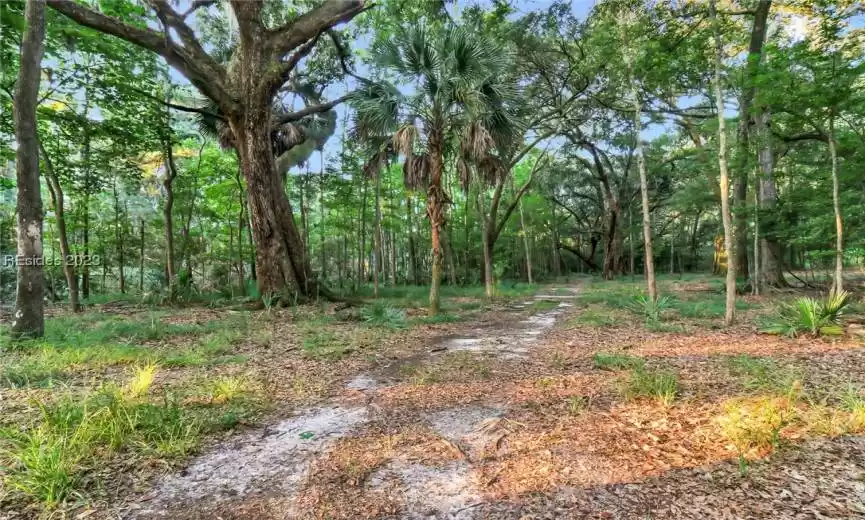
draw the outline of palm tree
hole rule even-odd
[[[396,74],[400,80],[414,88],[413,92],[404,94],[391,84],[367,83],[353,100],[356,111],[356,132],[362,138],[374,141],[389,136],[367,164],[367,171],[376,171],[383,166],[391,153],[405,157],[403,169],[405,185],[410,189],[427,189],[427,214],[431,225],[432,271],[430,294],[430,314],[438,314],[443,253],[441,237],[445,223],[445,207],[450,201],[442,183],[446,161],[452,161],[464,190],[476,178],[492,184],[507,171],[501,158],[514,140],[516,125],[511,102],[516,98],[516,87],[507,69],[512,57],[496,41],[462,27],[437,28],[421,26],[397,33],[392,40],[373,50],[377,64]]]

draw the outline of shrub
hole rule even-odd
[[[843,335],[843,328],[841,322],[844,308],[849,304],[849,293],[843,292],[830,294],[822,301],[809,297],[798,298],[791,304],[783,305],[777,317],[761,328],[764,333],[784,335],[792,337],[805,333],[816,336],[823,335],[832,336]]]
[[[628,306],[630,310],[645,317],[647,324],[656,323],[660,323],[662,312],[671,307],[672,300],[667,296],[661,297],[654,301],[645,295],[636,295]]]
[[[405,327],[406,321],[406,313],[404,309],[399,309],[380,301],[376,301],[371,305],[366,306],[361,309],[361,318],[367,325],[397,329]]]
[[[795,412],[786,398],[759,398],[761,399],[734,400],[725,404],[723,413],[716,419],[722,434],[736,449],[740,457],[760,455],[777,447],[780,440],[780,432],[793,419]]]

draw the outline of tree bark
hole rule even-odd
[[[746,200],[747,196],[748,160],[751,156],[750,147],[750,127],[753,123],[761,146],[758,153],[762,173],[765,177],[763,152],[767,137],[765,129],[761,127],[761,109],[752,112],[752,105],[757,91],[756,84],[760,69],[767,30],[767,20],[771,5],[771,0],[759,0],[754,11],[754,19],[750,36],[748,57],[739,115],[739,130],[740,164],[735,183],[736,225],[738,274],[747,278],[748,274],[747,251],[748,242]],[[762,181],[754,189],[762,192]],[[755,284],[763,281],[755,279]],[[771,156],[768,164],[771,169]],[[756,252],[755,258],[761,256]]]
[[[430,159],[430,183],[427,193],[427,214],[430,221],[431,229],[432,268],[429,298],[429,311],[431,315],[437,315],[440,309],[440,292],[441,278],[444,256],[442,245],[442,235],[444,223],[444,207],[447,199],[442,186],[444,142],[444,137],[440,128],[434,128],[429,131],[428,142],[428,148]]]
[[[166,264],[167,281],[170,298],[174,297],[176,290],[176,281],[177,283],[174,244],[173,221],[173,209],[174,201],[173,182],[177,175],[176,167],[173,156],[173,145],[169,128],[168,134],[163,143],[163,159],[165,167],[165,177],[162,183],[165,190],[165,200],[163,208],[164,228],[164,235],[166,254],[165,260]]]
[[[44,0],[28,0],[25,9],[25,29],[22,42],[20,64],[14,97],[14,115],[15,135],[18,146],[16,151],[17,211],[17,273],[16,306],[11,329],[11,336],[17,340],[44,336],[44,315],[43,302],[44,286],[42,261],[43,257],[43,210],[40,190],[39,169],[39,147],[36,112],[38,101],[42,57],[44,49],[45,21],[44,16],[45,4]]]
[[[238,224],[238,260],[237,265],[238,277],[241,287],[242,294],[246,295],[246,285],[245,278],[244,257],[243,238],[245,223],[245,208],[246,204],[244,195],[244,191],[240,176],[241,172],[238,170],[235,178],[238,188],[239,203]]]
[[[720,174],[720,188],[721,208],[724,231],[724,245],[727,258],[725,323],[731,326],[735,319],[736,279],[736,267],[737,259],[734,255],[734,234],[729,201],[729,176],[727,158],[727,142],[723,92],[721,88],[722,48],[721,33],[717,16],[715,0],[710,0],[709,9],[713,27],[715,48],[714,65],[712,80],[718,120],[718,159]]]

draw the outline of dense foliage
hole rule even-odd
[[[544,279],[573,272],[598,271],[608,278],[644,270],[639,160],[644,158],[651,257],[658,271],[723,270],[726,264],[718,192],[718,125],[712,87],[716,49],[713,28],[720,28],[721,85],[730,147],[731,200],[742,283],[782,284],[795,278],[812,285],[833,265],[837,244],[847,266],[861,262],[865,240],[859,218],[865,199],[860,172],[863,167],[863,15],[855,3],[821,2],[794,3],[742,2],[720,6],[714,17],[703,3],[603,1],[589,11],[564,1],[533,12],[503,0],[469,6],[444,1],[421,7],[398,0],[380,2],[330,24],[296,54],[271,102],[272,147],[303,250],[298,252],[289,238],[269,257],[254,247],[263,209],[249,203],[262,195],[248,188],[253,168],[236,134],[231,103],[190,76],[189,71],[133,41],[104,36],[105,28],[69,14],[75,6],[90,6],[132,27],[157,27],[159,16],[188,11],[182,23],[228,72],[243,53],[243,30],[227,1],[166,7],[125,0],[102,3],[50,1],[38,114],[45,221],[45,277],[48,297],[62,302],[74,288],[85,302],[124,292],[166,302],[213,294],[272,298],[273,281],[255,281],[263,265],[287,255],[299,274],[297,254],[313,269],[316,295],[354,294],[364,284],[424,284],[438,272],[450,284],[486,283],[490,296],[501,279]],[[24,2],[0,2],[3,170],[0,200],[0,249],[5,257],[15,252],[12,98],[24,22]],[[259,15],[265,27],[286,27],[329,6],[290,7],[274,0]],[[15,287],[14,265],[6,261],[0,274],[3,300],[9,302]],[[833,171],[836,175],[843,242],[836,241],[840,224],[833,212]],[[308,291],[287,285],[289,300],[311,296]],[[64,257],[73,258],[71,271],[64,272]]]

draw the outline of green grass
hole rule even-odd
[[[29,427],[12,427],[0,430],[0,460],[7,469],[4,476],[4,484],[10,489],[50,507],[78,495],[83,484],[94,484],[83,478],[89,471],[99,468],[104,461],[121,452],[131,450],[165,459],[172,459],[186,456],[196,448],[201,425],[175,403],[167,400],[160,404],[152,404],[141,399],[147,392],[153,369],[146,367],[141,369],[126,387],[105,386],[86,397],[67,395],[53,403],[41,403],[41,418]],[[142,372],[152,372],[142,377]]]
[[[678,393],[678,375],[670,370],[650,369],[639,367],[632,371],[626,387],[626,398],[631,399],[644,397],[653,399],[665,406],[672,404]]]
[[[722,318],[725,314],[725,299],[723,295],[719,295],[707,293],[702,295],[700,299],[690,299],[684,300],[676,298],[671,298],[671,308],[677,310],[680,316],[686,318]],[[738,298],[735,305],[736,310],[743,311],[752,308],[752,304]]]
[[[79,499],[104,487],[105,483],[100,481],[101,469],[120,458],[147,458],[170,462],[182,459],[195,452],[205,432],[230,428],[253,417],[266,403],[256,395],[249,380],[243,376],[227,376],[176,389],[179,393],[151,396],[150,389],[158,368],[151,364],[133,369],[125,385],[106,384],[84,395],[68,392],[53,401],[37,402],[40,412],[38,417],[28,422],[0,429],[0,465],[4,486],[25,499],[38,502],[50,509],[66,501]],[[199,404],[182,404],[178,396],[200,395]]]
[[[245,337],[248,324],[246,318],[215,321],[199,324],[178,325],[164,322],[159,314],[151,314],[144,318],[107,317],[97,314],[83,314],[76,316],[47,320],[45,337],[37,341],[29,341],[17,344],[0,358],[0,386],[27,387],[49,387],[66,380],[78,373],[101,370],[105,367],[154,361],[164,366],[192,366],[237,361],[231,357],[234,346]],[[183,346],[146,345],[153,342],[191,335],[201,335],[198,340]]]
[[[308,357],[316,359],[322,359],[337,360],[351,352],[353,348],[337,337],[333,332],[327,331],[319,331],[308,335],[303,340],[302,347],[304,352]]]
[[[531,312],[535,313],[548,311],[556,308],[560,305],[558,301],[546,300],[537,300],[532,303],[530,308]]]
[[[621,318],[615,313],[605,309],[585,308],[579,311],[577,315],[570,320],[571,324],[577,326],[600,327],[604,328],[613,326],[622,323]]]
[[[728,357],[726,363],[733,376],[738,378],[746,389],[752,391],[771,391],[788,395],[800,379],[800,374],[790,368],[779,366],[772,358],[753,357],[746,354]]]
[[[615,353],[596,353],[593,357],[593,366],[598,369],[606,370],[641,369],[644,365],[644,361],[642,358]]]
[[[446,312],[444,313],[440,313],[433,316],[421,316],[413,317],[408,321],[412,324],[421,324],[428,325],[459,322],[463,319],[460,315]]]

